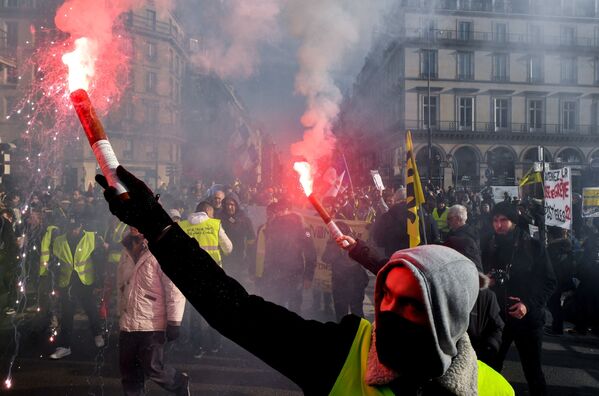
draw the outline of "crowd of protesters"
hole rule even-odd
[[[422,244],[445,244],[470,258],[480,271],[490,276],[491,288],[482,291],[472,312],[469,333],[479,357],[500,371],[511,343],[515,341],[532,394],[545,394],[545,382],[541,367],[541,341],[543,333],[557,337],[566,331],[581,334],[599,331],[599,245],[599,221],[586,222],[581,216],[580,196],[574,196],[572,231],[549,227],[545,233],[541,203],[534,199],[520,200],[507,196],[498,201],[489,192],[450,188],[444,190],[429,183],[425,187],[425,201],[420,219]],[[71,244],[84,243],[85,232],[94,233],[93,261],[96,278],[90,279],[80,273],[76,286],[84,298],[80,301],[89,318],[96,346],[104,347],[95,304],[100,306],[100,312],[109,308],[116,269],[109,263],[118,264],[122,247],[127,233],[107,215],[106,206],[97,189],[65,192],[58,189],[51,192],[22,194],[11,192],[3,194],[0,212],[0,284],[6,297],[2,313],[9,315],[26,312],[43,313],[40,328],[48,320],[51,331],[61,325],[68,335],[72,326],[72,300],[51,301],[61,296],[60,289],[74,286],[72,278],[59,286],[60,270],[55,265],[62,258],[43,241],[64,234]],[[308,205],[301,191],[273,186],[259,189],[236,182],[229,185],[195,183],[192,187],[172,188],[162,185],[156,189],[161,203],[174,221],[180,221],[184,229],[214,218],[219,235],[213,259],[242,284],[270,300],[301,314],[303,290],[310,288],[316,264],[316,255],[309,231],[293,207]],[[342,220],[365,221],[370,232],[369,244],[377,246],[385,258],[408,247],[406,189],[402,187],[380,191],[372,186],[356,187],[323,199],[323,204],[338,221],[344,235],[354,239],[353,230]],[[332,320],[340,320],[347,312],[364,317],[363,304],[368,277],[364,268],[377,272],[362,259],[348,257],[330,241],[321,259],[332,267],[332,291],[324,293],[314,289],[312,310],[326,310]],[[192,345],[193,357],[200,358],[206,351],[217,353],[221,347],[220,338],[209,333],[210,343],[195,339],[207,326],[188,303],[183,318],[182,348]],[[266,207],[266,224],[254,224],[245,210],[252,206]],[[60,352],[58,358],[71,354],[68,340]],[[552,319],[545,328],[546,305]],[[565,329],[564,322],[571,322],[575,327]],[[198,239],[199,244],[206,249],[206,240]]]

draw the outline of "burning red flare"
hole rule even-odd
[[[75,41],[76,47],[75,51],[63,55],[62,60],[69,68],[69,87],[71,91],[70,98],[76,111],[98,163],[109,184],[116,188],[118,194],[126,196],[127,191],[116,175],[116,169],[119,163],[102,125],[96,113],[86,90],[89,86],[91,78],[95,75],[95,44],[86,38],[81,38]]]
[[[320,216],[327,227],[332,238],[335,239],[343,235],[342,233],[330,215],[313,193],[313,178],[310,164],[307,162],[294,162],[294,170],[300,175],[300,182],[308,199]],[[342,241],[344,246],[348,246],[350,244],[346,241]]]
[[[97,45],[95,41],[84,37],[75,40],[75,50],[62,56],[63,63],[68,66],[69,71],[68,75],[69,91],[74,92],[79,89],[87,91],[91,80],[95,74],[95,67],[97,56]]]
[[[307,162],[295,162],[293,167],[295,171],[299,174],[300,178],[300,183],[306,195],[309,196],[313,193],[313,183],[312,170],[310,164]]]

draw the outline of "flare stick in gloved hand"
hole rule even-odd
[[[110,211],[123,222],[138,229],[145,237],[149,241],[153,241],[159,238],[160,235],[174,223],[168,214],[158,202],[158,196],[154,195],[144,182],[138,179],[121,166],[116,168],[116,174],[129,193],[129,199],[125,200],[121,199],[118,192],[115,187],[110,186],[106,178],[102,175],[96,175],[96,181],[105,189],[104,196],[108,202]]]

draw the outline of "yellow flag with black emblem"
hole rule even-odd
[[[408,212],[407,221],[407,232],[409,239],[410,247],[414,247],[420,245],[420,222],[419,209],[424,202],[424,195],[415,159],[412,140],[410,131],[407,131],[406,136],[406,151],[407,155],[406,174],[406,195]]]
[[[542,180],[541,172],[536,172],[533,167],[528,171],[520,181],[519,186],[522,187],[531,184],[539,183],[543,183],[543,178]]]

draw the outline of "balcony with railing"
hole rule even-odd
[[[429,44],[433,42],[440,44],[467,45],[485,45],[494,44],[498,46],[516,45],[527,46],[535,46],[566,47],[570,48],[574,47],[590,49],[599,49],[599,38],[585,37],[569,37],[545,35],[537,35],[525,33],[488,32],[472,31],[465,32],[457,30],[416,28],[407,30],[405,39],[425,42]]]
[[[131,29],[141,33],[151,34],[160,36],[166,39],[170,39],[180,45],[183,45],[183,34],[179,28],[172,24],[148,18],[144,16],[130,12],[126,14],[125,21],[126,26]]]
[[[587,125],[576,125],[572,128],[565,128],[560,124],[552,124],[534,125],[527,123],[514,123],[508,124],[504,127],[496,127],[495,123],[491,122],[478,122],[467,125],[460,124],[460,121],[440,121],[430,127],[433,133],[457,132],[474,136],[478,135],[499,134],[547,136],[567,135],[568,136],[595,136],[599,137],[599,126]],[[413,131],[429,131],[425,121],[409,120],[405,120],[405,129],[409,129]]]
[[[0,30],[0,65],[4,65],[13,68],[17,67],[16,66],[17,50],[15,46],[9,45],[7,38],[7,34],[4,30]]]

